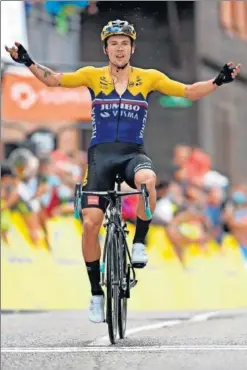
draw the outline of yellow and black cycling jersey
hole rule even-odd
[[[92,135],[90,147],[100,143],[120,141],[121,142],[143,144],[143,136],[147,120],[148,100],[151,93],[157,91],[167,95],[185,97],[185,85],[170,79],[164,74],[156,70],[150,69],[148,70],[132,67],[131,68],[128,85],[125,92],[121,96],[117,93],[110,73],[109,66],[98,68],[88,66],[71,73],[64,73],[61,79],[61,86],[70,88],[75,87],[85,86],[89,89],[92,100]]]

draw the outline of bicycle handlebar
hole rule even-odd
[[[76,219],[80,219],[80,214],[81,198],[83,194],[101,196],[106,197],[109,201],[113,197],[118,197],[131,195],[142,194],[143,198],[146,216],[149,219],[153,218],[152,217],[149,200],[149,192],[147,188],[145,183],[144,183],[142,184],[141,185],[141,191],[125,192],[118,191],[114,190],[104,191],[82,191],[82,188],[81,184],[76,184],[75,188],[74,209],[74,216]]]
[[[149,196],[149,192],[147,188],[145,183],[141,184],[141,192],[143,196],[145,210],[146,216],[148,220],[152,219],[152,215],[150,207]]]

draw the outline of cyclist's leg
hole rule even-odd
[[[101,252],[100,247],[98,236],[100,228],[102,224],[104,214],[101,209],[93,208],[86,208],[82,210],[83,218],[83,223],[82,246],[82,252],[85,262],[86,266],[91,287],[91,295],[96,296],[103,295],[102,289],[100,285],[100,256]]]
[[[83,226],[82,247],[82,251],[87,269],[91,286],[91,292],[93,296],[98,296],[104,294],[100,285],[100,246],[98,236],[103,219],[107,204],[105,199],[101,197],[89,195],[84,195],[82,198],[82,210]],[[109,159],[102,155],[102,150],[97,147],[89,148],[88,157],[88,170],[83,185],[83,190],[88,191],[103,191],[115,188],[114,187],[114,178],[112,169],[109,163]]]
[[[156,181],[156,176],[155,172],[154,167],[151,160],[143,153],[139,153],[132,158],[127,164],[125,168],[123,176],[128,185],[134,188],[140,189],[142,183],[146,183],[147,187],[149,191],[150,199],[150,204],[151,212],[153,212],[156,204],[156,191],[155,187]],[[133,242],[134,244],[132,252],[132,262],[137,264],[143,262],[145,265],[147,262],[147,256],[144,249],[146,235],[147,235],[149,227],[151,220],[147,220],[144,206],[142,196],[140,196],[137,208],[137,212],[136,229],[134,238]]]
[[[156,203],[156,191],[155,187],[156,183],[156,175],[155,171],[154,166],[150,158],[149,158],[144,154],[141,153],[134,156],[127,164],[125,168],[123,176],[128,185],[134,188],[140,189],[142,183],[146,183],[147,187],[149,191],[150,199],[150,207],[152,212],[154,211]],[[146,220],[146,215],[145,210],[142,198],[140,195],[140,199],[138,204],[137,213],[137,217]]]

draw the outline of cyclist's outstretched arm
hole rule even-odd
[[[240,71],[240,63],[235,68],[231,62],[227,64],[226,63],[217,77],[206,81],[201,81],[190,85],[181,83],[173,80],[168,77],[164,74],[156,70],[151,70],[149,71],[151,83],[151,91],[154,90],[161,92],[161,93],[173,96],[185,97],[191,100],[196,100],[204,97],[215,91],[217,87],[223,84],[231,82],[236,78]]]
[[[60,86],[61,84],[61,80],[62,74],[60,73],[55,72],[46,67],[39,64],[35,62],[35,64],[31,65],[29,68],[29,69],[33,74],[36,77],[47,86],[52,87]]]
[[[32,73],[36,77],[47,86],[54,87],[60,86],[65,87],[76,87],[83,86],[90,87],[90,72],[94,67],[88,67],[82,68],[77,71],[69,73],[59,73],[52,70],[33,61],[29,55],[27,51],[21,44],[16,42],[14,46],[10,48],[6,46],[5,48],[15,62],[27,66]]]

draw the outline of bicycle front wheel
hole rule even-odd
[[[119,267],[117,244],[117,239],[115,231],[115,225],[110,225],[108,232],[107,243],[106,241],[107,259],[107,320],[109,337],[111,344],[115,344],[116,342],[118,331],[118,307],[119,285],[119,274],[118,265]]]
[[[128,293],[129,287],[129,278],[130,280],[129,273],[127,263],[127,253],[126,246],[124,242],[122,235],[119,240],[120,241],[119,252],[119,260],[120,282],[119,296],[118,309],[118,323],[119,335],[120,339],[124,339],[126,330],[127,314],[127,300],[129,292]]]

